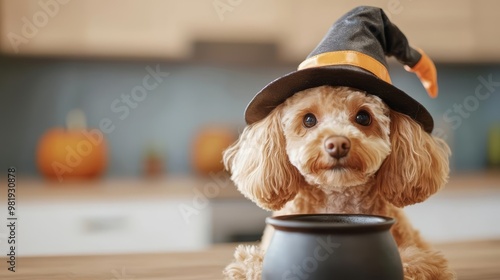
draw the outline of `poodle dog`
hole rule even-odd
[[[408,116],[390,109],[379,97],[348,87],[321,86],[297,92],[277,107],[265,118],[246,127],[238,140],[224,152],[224,163],[238,189],[248,198],[264,209],[275,211],[275,215],[293,214],[326,213],[372,214],[394,217],[397,221],[390,231],[398,245],[403,264],[405,280],[430,279],[456,279],[446,259],[423,240],[418,231],[413,228],[404,214],[402,207],[424,201],[442,187],[447,181],[449,169],[448,158],[451,152],[445,142],[426,133],[419,124]],[[260,246],[238,246],[234,255],[235,261],[224,269],[226,279],[261,279],[262,263],[273,229],[267,226]]]

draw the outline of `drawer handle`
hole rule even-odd
[[[83,222],[85,231],[90,232],[104,232],[122,230],[127,228],[128,222],[127,217],[123,216],[116,216],[112,217],[96,217],[86,218]]]

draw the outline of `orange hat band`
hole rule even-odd
[[[370,72],[379,78],[386,82],[391,84],[391,80],[387,69],[382,63],[370,56],[360,52],[354,51],[335,51],[333,52],[328,52],[316,55],[309,58],[304,61],[299,65],[298,70],[301,70],[309,68],[326,66],[341,65],[349,65],[358,67]]]

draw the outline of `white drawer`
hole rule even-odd
[[[122,200],[114,202],[84,202],[80,201],[72,202],[51,201],[23,203],[18,203],[18,217],[17,240],[18,255],[54,255],[116,253],[149,252],[195,250],[208,245],[210,241],[210,205],[191,218],[188,224],[178,210],[180,204],[190,205],[192,200],[157,200]]]

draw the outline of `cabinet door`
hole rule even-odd
[[[35,202],[19,205],[18,215],[17,246],[19,255],[47,255],[151,252],[194,250],[199,249],[209,244],[210,240],[210,205],[191,213],[188,220],[178,211],[181,205],[189,207],[193,202],[187,199],[157,200],[122,200],[114,202],[88,202],[69,202],[53,201]]]
[[[261,42],[278,44],[280,58],[295,63],[302,60],[317,44],[334,20],[358,5],[360,1],[315,1],[313,5],[308,1],[276,0],[272,1],[260,0],[249,1],[219,0],[197,1],[195,6],[191,1],[169,0],[140,0],[135,1],[101,0],[72,1],[68,0],[0,0],[0,52],[33,55],[108,56],[123,57],[188,59],[192,53],[192,43],[197,41],[218,42]],[[446,62],[495,62],[500,60],[500,37],[497,30],[500,20],[498,13],[500,2],[493,0],[474,1],[432,0],[372,0],[370,4],[384,9],[389,17],[409,36],[413,45],[423,48],[434,60]]]

